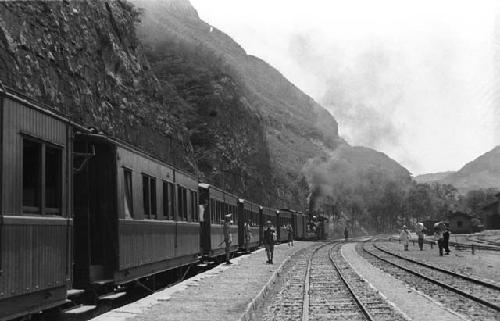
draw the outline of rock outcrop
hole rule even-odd
[[[129,141],[170,162],[191,169],[191,150],[183,118],[179,118],[178,110],[185,108],[185,104],[175,91],[160,84],[150,67],[135,33],[135,26],[140,13],[127,1],[20,1],[16,2],[0,2],[0,80],[6,85],[37,101],[51,106],[68,115],[74,120],[88,126],[93,126],[110,135]]]
[[[144,45],[153,70],[165,86],[173,84],[182,97],[194,108],[185,110],[185,119],[191,119],[191,139],[198,162],[207,179],[227,188],[233,189],[261,202],[266,205],[304,207],[308,187],[301,173],[302,168],[308,159],[326,155],[343,142],[338,136],[338,125],[334,118],[325,110],[291,83],[270,65],[258,58],[247,54],[237,43],[224,33],[201,20],[194,9],[187,0],[168,0],[164,1],[132,1],[136,6],[143,9],[142,21],[138,29],[138,36]],[[236,181],[228,181],[228,177]]]

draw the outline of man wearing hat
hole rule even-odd
[[[223,231],[225,247],[226,260],[226,264],[231,264],[230,259],[230,246],[232,241],[231,239],[230,226],[230,222],[232,214],[230,213],[226,215],[225,214],[225,219],[223,225]]]
[[[272,229],[272,225],[271,221],[267,221],[266,224],[267,226],[265,231],[264,232],[264,243],[266,251],[267,259],[268,259],[266,263],[273,264],[273,259],[274,243],[274,239],[273,234],[276,232]]]

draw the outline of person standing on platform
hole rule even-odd
[[[348,231],[347,227],[345,227],[344,232],[345,241],[347,242],[348,240]]]
[[[225,218],[223,226],[223,231],[225,247],[226,260],[226,264],[231,264],[230,259],[230,248],[232,241],[232,239],[230,231],[230,222],[232,214],[231,213],[226,215],[225,214]]]
[[[409,249],[410,233],[405,225],[404,225],[400,235],[400,240],[403,242],[404,246],[404,251],[408,251]]]
[[[445,225],[443,235],[443,246],[446,255],[449,255],[450,251],[449,249],[449,245],[450,231],[447,225]]]
[[[293,246],[293,229],[291,225],[292,224],[288,224],[286,228],[288,236],[288,246]]]
[[[248,221],[247,223],[246,221],[244,224],[244,240],[245,244],[244,244],[246,252],[247,251],[249,251],[249,246],[251,238],[251,234]]]
[[[266,251],[267,259],[266,263],[273,264],[273,260],[274,242],[274,235],[275,231],[273,230],[271,225],[271,221],[267,221],[266,223],[267,225],[266,229],[264,232],[264,243]]]

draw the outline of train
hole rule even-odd
[[[251,251],[262,245],[264,226],[268,220],[275,226],[280,241],[287,241],[286,225],[292,225],[295,239],[306,239],[307,218],[303,213],[295,210],[269,208],[198,180],[195,176],[174,167],[129,144],[78,124],[50,107],[35,102],[12,89],[0,85],[0,154],[0,320],[9,320],[65,305],[72,293],[100,288],[113,289],[155,274],[217,258],[224,253],[222,222],[225,215],[232,214],[230,229],[233,240],[230,250],[234,253]]]

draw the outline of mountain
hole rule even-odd
[[[130,142],[165,160],[187,168],[192,158],[192,151],[183,119],[176,117],[177,111],[188,106],[175,90],[161,85],[151,68],[140,43],[135,34],[135,25],[140,14],[134,7],[125,1],[1,1],[0,6],[0,81],[36,101],[53,107],[79,123],[96,128],[108,134]]]
[[[451,174],[442,180],[440,182],[454,185],[460,192],[464,193],[471,190],[486,188],[495,188],[500,189],[500,146],[498,146],[467,164],[457,172]]]
[[[246,53],[243,48],[223,32],[201,20],[196,11],[187,0],[169,0],[165,1],[132,1],[143,13],[136,33],[144,46],[153,71],[165,88],[173,88],[190,106],[180,112],[181,117],[188,120],[187,125],[197,164],[206,180],[255,199],[263,200],[264,204],[279,206],[291,205],[298,207],[304,204],[307,187],[300,172],[308,159],[327,154],[344,142],[338,135],[338,125],[332,115],[289,81],[277,70],[259,58]]]
[[[418,175],[414,178],[417,183],[422,184],[426,183],[430,184],[431,183],[435,183],[439,182],[454,173],[456,173],[452,171],[446,171],[448,172],[429,173]]]
[[[338,124],[332,115],[289,81],[277,70],[259,58],[248,54],[226,34],[202,21],[188,0],[134,1],[92,1],[34,1],[0,2],[0,79],[2,83],[41,103],[51,106],[75,121],[131,143],[168,162],[197,175],[203,181],[214,184],[267,206],[303,208],[310,188],[302,171],[310,159],[328,159],[339,146],[348,146],[338,135]],[[357,150],[350,155],[359,161],[372,159],[367,150]],[[372,160],[376,166],[385,166],[383,161]]]

